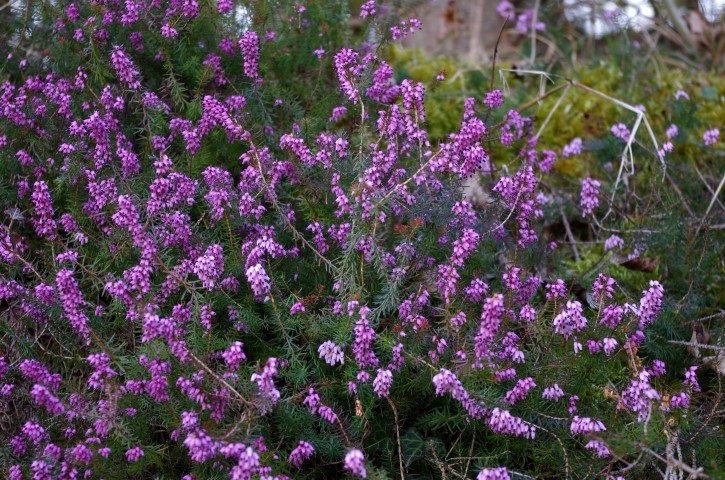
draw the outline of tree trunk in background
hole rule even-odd
[[[419,7],[416,14],[425,26],[424,30],[413,36],[407,42],[408,46],[421,49],[431,55],[455,56],[472,64],[490,63],[503,19],[495,12],[499,0],[454,0],[444,1],[440,1]],[[499,46],[499,54],[517,50],[504,36]]]

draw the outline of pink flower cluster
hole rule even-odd
[[[346,455],[344,461],[344,468],[348,471],[353,475],[364,479],[367,478],[367,471],[365,465],[365,459],[364,455],[362,451],[358,449],[351,449]]]
[[[183,401],[176,420],[162,419],[173,442],[181,442],[196,466],[234,479],[275,478],[275,469],[301,468],[315,455],[361,479],[368,476],[363,450],[349,449],[341,466],[316,439],[299,440],[287,456],[269,448],[259,432],[275,432],[276,413],[320,417],[334,440],[353,446],[369,440],[359,430],[377,397],[392,400],[406,390],[410,377],[433,371],[434,409],[453,400],[469,422],[484,422],[493,433],[535,439],[537,415],[528,413],[539,382],[546,407],[568,412],[571,435],[588,435],[585,448],[604,458],[612,453],[594,434],[607,430],[602,422],[574,414],[592,407],[575,395],[577,382],[566,383],[568,406],[559,369],[539,362],[542,355],[562,355],[555,365],[564,365],[576,355],[612,365],[645,339],[643,331],[662,312],[666,293],[653,279],[637,305],[615,303],[628,292],[602,273],[592,283],[591,310],[568,296],[576,289],[521,262],[540,253],[559,256],[539,241],[536,221],[553,201],[538,185],[556,159],[555,151],[538,149],[533,120],[514,109],[498,113],[505,100],[499,89],[464,101],[460,126],[438,143],[426,132],[425,84],[408,79],[398,82],[393,68],[367,48],[339,50],[332,59],[339,90],[326,130],[295,115],[296,100],[280,93],[259,52],[276,47],[274,31],[262,37],[252,30],[205,45],[198,59],[205,73],[189,108],[179,109],[172,93],[146,91],[149,32],[129,31],[128,47],[113,45],[107,25],[117,22],[129,29],[153,21],[155,42],[185,36],[196,20],[218,15],[196,0],[165,2],[105,2],[98,19],[81,19],[81,5],[70,4],[58,24],[86,22],[68,37],[105,45],[115,83],[86,90],[95,81],[83,67],[66,79],[55,73],[24,78],[22,88],[7,82],[0,87],[2,123],[43,141],[35,148],[2,134],[0,146],[17,165],[17,207],[5,212],[12,221],[0,228],[0,265],[0,295],[12,329],[31,334],[43,362],[15,354],[0,359],[0,401],[28,406],[33,415],[16,423],[7,443],[17,466],[9,466],[9,478],[92,477],[94,462],[117,455],[141,469],[158,455],[134,437],[134,428],[154,406],[171,413]],[[619,409],[643,422],[665,395],[653,378],[664,375],[664,363],[655,360],[621,388]],[[662,408],[688,408],[699,385],[695,366]],[[483,202],[462,199],[458,187],[483,173],[495,193]],[[579,202],[585,218],[598,208],[602,183],[586,177]],[[489,156],[492,140],[517,151],[507,170]],[[327,63],[328,39],[322,35],[306,52],[322,70]],[[297,4],[289,28],[301,35],[315,21]],[[524,33],[544,27],[529,10],[519,13],[515,26]],[[394,24],[392,38],[403,38],[421,27],[417,19]],[[478,479],[509,479],[504,467],[481,469]],[[577,137],[561,151],[565,158],[583,154],[583,141]],[[381,5],[369,0],[362,5],[361,18],[383,14]],[[128,119],[149,121],[148,137],[137,137]],[[39,160],[44,143],[57,147],[57,159]],[[50,372],[72,358],[86,359],[62,374]],[[603,250],[624,249],[624,240],[612,234]],[[217,11],[224,16],[234,10],[234,1],[218,0]],[[62,198],[54,191],[61,174],[71,198]],[[720,130],[712,129],[702,139],[708,146],[717,143]],[[513,4],[501,1],[499,11],[507,17],[515,15]],[[624,141],[631,133],[620,123],[611,132]],[[556,333],[539,356],[541,333]],[[221,145],[211,166],[201,154]],[[500,250],[499,265],[487,265],[491,252]],[[667,130],[668,140],[680,133],[674,125]],[[110,449],[122,437],[123,450]]]
[[[591,215],[599,204],[599,199],[601,183],[599,181],[589,178],[582,180],[582,186],[580,204],[583,210],[582,215],[583,216]]]
[[[315,450],[311,444],[303,440],[301,440],[298,445],[290,454],[289,459],[289,463],[298,468],[300,468],[303,463],[313,455]]]

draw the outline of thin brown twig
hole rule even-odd
[[[273,308],[276,320],[285,338],[289,348],[291,352],[295,352],[294,351],[291,339],[284,326],[281,320],[277,307],[276,302],[274,299],[274,295],[269,295]],[[271,271],[271,267],[268,261],[268,267]]]
[[[468,471],[470,466],[471,458],[475,441],[476,436],[474,431],[469,448],[468,455],[469,457],[467,461],[466,466],[464,473],[464,477],[468,478],[467,477]]]
[[[531,40],[531,50],[530,54],[529,65],[533,65],[535,61],[536,56],[537,30],[536,25],[538,21],[538,16],[541,0],[536,0],[533,10],[533,15],[531,27],[531,33],[532,31]]]
[[[725,207],[715,194],[715,192],[711,187],[702,174],[695,164],[694,168],[699,177],[703,183],[710,193],[711,194],[715,196],[716,201],[723,210],[725,210]]]
[[[680,199],[684,207],[687,211],[690,217],[696,217],[689,205],[684,196],[682,192],[674,181],[666,171],[665,176],[672,186]]]
[[[560,207],[560,211],[562,219],[567,235],[569,238],[571,243],[572,249],[576,263],[580,261],[580,258],[577,246],[576,240],[571,229],[569,222],[564,211],[563,207]]]
[[[343,425],[339,417],[336,417],[336,420],[339,427],[348,445],[349,444],[350,446],[351,442],[350,439],[347,434]]]
[[[687,441],[689,443],[693,442],[696,437],[701,434],[707,425],[711,422],[714,417],[719,405],[722,400],[723,395],[722,390],[722,385],[721,378],[718,374],[718,393],[717,391],[715,402],[708,417],[705,421],[700,427]]]
[[[430,438],[429,442],[432,454],[433,454],[434,462],[440,471],[441,473],[441,480],[449,480],[445,470],[445,467],[439,458],[436,451],[434,441]]]
[[[702,467],[695,469],[681,461],[673,459],[668,459],[660,455],[652,450],[648,448],[643,448],[643,451],[653,456],[666,464],[670,467],[678,468],[685,472],[690,474],[692,478],[709,478],[709,476],[705,474]]]
[[[397,446],[399,461],[399,466],[400,470],[401,480],[404,480],[405,474],[403,458],[400,434],[399,420],[397,408],[389,396],[385,396],[386,399],[390,405],[392,409],[394,414],[395,424],[395,429],[397,442]]]
[[[30,11],[32,4],[32,0],[26,0],[25,7],[24,23],[19,37],[17,45],[13,49],[12,53],[15,54],[20,47],[25,37],[27,30],[29,18]]]
[[[190,350],[186,350],[189,356],[216,380],[226,387],[228,391],[232,392],[244,405],[249,406],[254,405],[249,401],[240,393],[235,389],[230,384],[220,377],[212,370],[200,359],[193,354]]]
[[[703,344],[695,342],[691,342],[675,340],[669,340],[668,343],[673,344],[688,346],[719,351],[725,351],[725,347],[713,345]]]
[[[564,456],[565,464],[565,478],[569,478],[569,469],[570,471],[568,455],[565,447],[563,443],[556,434],[539,425],[533,425],[538,429],[548,433],[558,442],[562,450]]]
[[[702,317],[684,322],[686,324],[694,323],[721,317],[725,317],[725,311],[720,311],[720,312]]]
[[[493,91],[495,76],[495,72],[496,60],[498,52],[498,49],[502,34],[509,19],[509,17],[506,17],[501,27],[495,44],[491,70],[489,91]]]
[[[374,210],[378,208],[388,199],[400,189],[409,183],[417,176],[440,154],[444,150],[441,148],[426,161],[415,173],[406,180],[400,184],[396,184],[384,197],[378,201],[374,207]]]
[[[338,268],[328,259],[321,254],[313,245],[309,243],[299,231],[292,225],[290,221],[284,213],[276,198],[276,194],[272,191],[269,198],[275,209],[280,215],[288,229],[292,232],[294,238],[301,241],[309,249],[333,272],[338,272]],[[254,153],[258,170],[264,183],[265,190],[270,191],[270,186],[263,171],[261,163],[255,148]]]

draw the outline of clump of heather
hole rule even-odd
[[[549,471],[538,453],[546,447],[564,477],[591,471],[607,475],[637,461],[644,447],[665,456],[681,425],[696,414],[704,371],[681,362],[670,367],[656,356],[673,304],[666,279],[649,278],[644,288],[630,288],[602,261],[577,278],[565,268],[551,269],[577,258],[551,240],[547,219],[579,206],[607,255],[629,248],[635,260],[643,250],[641,238],[619,237],[617,212],[595,219],[594,210],[605,203],[611,179],[583,178],[581,190],[552,198],[548,190],[557,154],[539,146],[530,112],[515,109],[498,89],[467,98],[458,125],[438,142],[428,134],[426,95],[434,85],[400,77],[369,43],[346,41],[330,29],[337,12],[311,2],[254,3],[238,26],[224,19],[241,7],[231,1],[189,2],[70,4],[60,11],[51,33],[67,54],[48,71],[39,60],[32,75],[15,76],[0,87],[0,154],[8,168],[0,172],[7,217],[0,227],[0,297],[4,322],[0,344],[0,405],[5,413],[0,429],[8,441],[0,458],[0,471],[9,478],[298,478],[376,478],[465,472],[451,458],[477,458],[478,479],[503,479]],[[408,37],[425,27],[416,18],[400,17],[377,1],[360,7],[366,28],[387,24],[375,37],[381,44]],[[532,10],[519,12],[515,26],[523,33],[545,29]],[[584,158],[589,152],[577,137],[567,145],[556,145],[564,158]],[[486,192],[484,205],[468,197],[464,184],[474,181]],[[501,465],[501,441],[518,453]],[[500,2],[501,15],[516,16],[512,3]],[[291,70],[314,63],[315,77]],[[630,133],[621,123],[611,133],[622,140]],[[703,143],[716,146],[719,133],[708,132]]]

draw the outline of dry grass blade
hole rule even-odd
[[[703,217],[702,222],[704,223],[705,219],[708,215],[714,204],[718,198],[725,184],[725,174],[724,174],[721,180],[717,189],[713,195],[713,196]]]

